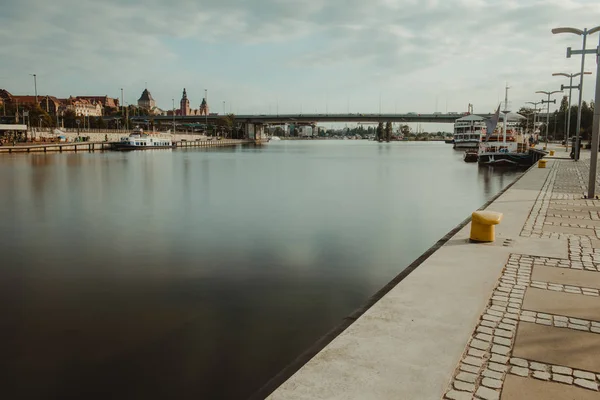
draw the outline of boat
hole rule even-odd
[[[270,139],[270,141],[280,141],[281,139],[280,137],[276,136],[271,136]]]
[[[164,134],[148,134],[139,128],[135,128],[128,137],[122,137],[119,142],[113,143],[113,148],[117,150],[123,150],[121,151],[132,150],[162,149],[173,148],[173,143],[171,137]]]
[[[509,87],[507,85],[505,93],[505,109],[501,112],[504,114],[501,131],[496,129],[499,118],[501,104],[490,120],[486,120],[486,133],[485,140],[480,144],[478,154],[478,164],[482,165],[495,166],[529,167],[547,154],[547,152],[534,148],[530,148],[520,126],[520,121],[526,118],[519,114],[511,113],[508,109],[508,104],[507,95]]]
[[[454,124],[454,133],[453,137],[454,149],[478,149],[483,134],[486,126],[484,118],[478,115],[470,114],[456,120]]]
[[[465,162],[478,162],[478,150],[470,149],[465,151],[463,158]]]
[[[443,141],[447,144],[454,144],[454,139],[452,138],[448,139],[446,139]]]

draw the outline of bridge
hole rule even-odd
[[[398,114],[362,113],[318,114],[270,114],[248,115],[233,115],[234,123],[242,125],[248,138],[254,138],[261,137],[265,127],[271,125],[294,125],[298,126],[307,125],[315,128],[318,123],[377,123],[382,122],[403,123],[446,123],[453,124],[457,119],[470,114],[466,113],[406,113]],[[146,123],[151,120],[165,124],[175,123],[177,125],[188,124],[193,125],[214,124],[220,121],[225,115],[213,114],[206,116],[202,115],[184,116],[140,116],[132,117],[133,123]],[[545,120],[545,114],[537,114],[540,121]],[[492,114],[475,114],[489,119]]]
[[[313,124],[321,122],[355,122],[372,123],[385,122],[389,121],[395,123],[454,123],[457,119],[469,114],[467,113],[434,113],[430,114],[424,113],[381,114],[377,113],[349,113],[333,114],[330,113],[326,114],[262,114],[234,115],[234,122],[241,123],[267,124]],[[138,116],[130,118],[135,122],[145,122],[151,119],[157,122],[169,123],[174,121],[179,124],[186,123],[215,123],[225,116],[224,115],[214,114],[206,116],[201,115],[185,116],[144,116]],[[538,113],[538,120],[543,121],[546,117],[545,113]],[[487,113],[485,114],[475,114],[486,118],[490,118],[492,114]]]
[[[333,114],[330,113],[326,114],[281,114],[239,115],[234,116],[235,122],[242,123],[269,124],[290,124],[299,123],[312,124],[322,122],[369,122],[373,123],[382,122],[411,123],[409,122],[428,123],[454,123],[455,120],[467,114],[465,113],[443,113],[423,114],[415,113],[393,114],[365,113],[351,113]],[[175,123],[214,123],[223,117],[223,115],[209,115],[207,116],[196,115],[192,116],[175,116]],[[173,116],[155,116],[151,117],[141,116],[131,118],[134,121],[146,121],[150,118],[157,122],[159,121],[166,123],[173,121]]]

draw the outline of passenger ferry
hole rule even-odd
[[[164,134],[146,134],[141,128],[137,128],[127,137],[122,137],[120,141],[114,144],[114,148],[117,150],[137,150],[158,149],[173,148],[172,138]]]
[[[454,126],[454,132],[453,141],[455,149],[478,149],[482,137],[485,133],[486,124],[484,118],[477,115],[470,114],[456,120]]]
[[[529,167],[547,154],[545,151],[529,148],[525,135],[520,127],[520,123],[525,117],[518,114],[507,111],[503,111],[504,117],[501,130],[497,128],[500,106],[495,114],[489,122],[490,126],[486,129],[491,129],[491,133],[485,136],[479,148],[477,161],[480,165],[499,166]],[[507,95],[505,95],[505,109],[507,106]]]

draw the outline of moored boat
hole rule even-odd
[[[113,144],[114,149],[119,150],[137,150],[160,149],[173,148],[173,143],[171,137],[164,134],[150,134],[144,133],[142,129],[136,129],[127,137],[122,137],[120,141]]]
[[[477,162],[478,160],[478,151],[476,150],[469,150],[465,151],[463,158],[465,162]]]
[[[471,114],[455,120],[453,140],[454,145],[453,148],[458,149],[467,149],[465,148],[477,149],[481,140],[481,138],[485,128],[485,119],[477,115]]]
[[[508,87],[506,87],[505,94],[505,108],[501,131],[495,129],[499,119],[500,105],[491,119],[486,121],[486,126],[487,133],[484,141],[480,144],[478,154],[478,164],[483,165],[498,166],[529,167],[547,154],[546,152],[537,149],[529,148],[528,142],[519,126],[521,120],[526,118],[518,114],[508,112],[508,101],[507,99]]]

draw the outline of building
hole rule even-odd
[[[184,87],[182,98],[180,102],[180,110],[179,115],[185,116],[190,115],[190,103],[187,97],[186,89]]]
[[[20,106],[26,105],[31,106],[33,106],[38,103],[36,101],[36,96],[22,95],[10,95],[10,93],[8,99],[6,99],[6,101],[14,104],[18,104]],[[38,96],[38,100],[40,97],[42,96]]]
[[[63,104],[57,97],[47,95],[42,97],[38,96],[39,101],[40,100],[39,104],[42,110],[46,111],[49,115],[57,115],[63,105]]]
[[[80,97],[69,97],[65,102],[66,106],[64,107],[66,110],[70,110],[74,112],[76,116],[91,116],[98,117],[103,115],[103,105],[99,102],[93,102],[84,98]]]
[[[119,99],[115,98],[112,98],[105,95],[106,96],[76,96],[77,99],[86,100],[92,103],[99,103],[102,107],[103,108],[119,108]]]
[[[138,106],[139,108],[143,108],[151,111],[155,109],[156,107],[156,103],[151,94],[146,88],[142,93],[140,98],[138,100]],[[185,95],[185,88],[184,90],[184,97]]]
[[[199,115],[206,115],[206,117],[209,113],[209,107],[205,97],[203,99],[199,109]]]

